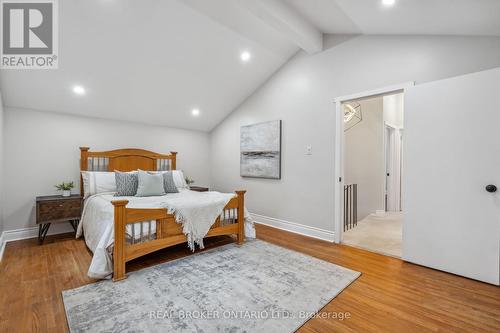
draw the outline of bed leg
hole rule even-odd
[[[121,200],[117,201],[111,201],[114,206],[114,242],[113,257],[114,263],[113,281],[118,281],[126,278],[125,271],[126,264],[125,251],[125,245],[126,247],[125,238],[126,216],[126,206],[129,202],[126,200]]]
[[[238,228],[237,241],[238,245],[244,244],[243,243],[245,238],[244,231],[244,196],[246,192],[247,191],[241,190],[240,191],[236,191],[238,198],[238,210],[237,214]]]

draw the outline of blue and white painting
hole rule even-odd
[[[243,177],[252,177],[261,178],[280,179],[281,175],[281,120],[277,120],[252,125],[242,126],[240,132],[240,175]]]

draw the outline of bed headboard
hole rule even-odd
[[[177,152],[170,152],[170,154],[161,154],[141,149],[131,149],[131,148],[97,152],[91,151],[89,147],[80,147],[81,156],[80,159],[80,167],[81,171],[112,171],[116,170],[125,172],[140,169],[148,171],[153,171],[176,170],[176,158]],[[81,193],[83,196],[83,185],[81,180]]]

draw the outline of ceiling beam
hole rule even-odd
[[[310,54],[316,53],[322,51],[323,47],[323,36],[321,32],[292,8],[280,0],[240,0],[241,5],[245,7],[254,15],[270,26],[277,30],[285,37]]]

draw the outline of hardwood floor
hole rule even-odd
[[[490,285],[404,262],[400,260],[353,248],[313,239],[264,226],[257,226],[257,238],[285,247],[361,272],[362,276],[322,309],[322,313],[349,313],[350,317],[345,320],[313,318],[300,328],[300,332],[500,332],[500,288]],[[35,239],[8,243],[0,267],[0,332],[67,332],[67,325],[60,291],[94,282],[85,275],[92,257],[83,240],[74,240],[71,235],[60,235],[47,238],[43,246],[38,246]],[[190,254],[184,243],[134,261],[127,266],[127,270],[136,270]],[[232,242],[230,237],[210,238],[206,243],[207,249]]]

